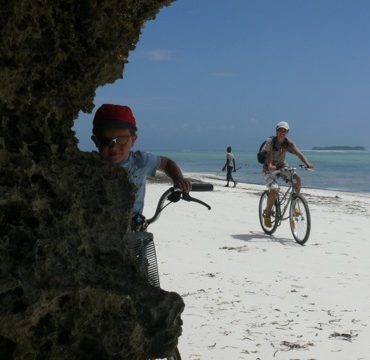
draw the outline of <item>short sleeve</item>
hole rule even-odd
[[[158,169],[160,165],[160,160],[161,162],[160,156],[151,153],[141,152],[141,156],[143,161],[143,167],[145,170],[147,177],[151,177],[155,176],[156,172]]]
[[[124,166],[129,172],[130,181],[135,185],[137,189],[135,197],[135,202],[133,208],[133,213],[142,213],[144,205],[145,191],[146,177],[153,177],[160,165],[160,156],[149,153],[139,151],[135,151],[137,152],[131,154],[128,162]]]

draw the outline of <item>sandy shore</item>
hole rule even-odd
[[[292,238],[288,222],[283,223],[273,236],[264,235],[260,227],[257,210],[259,198],[264,186],[240,184],[235,188],[224,188],[225,181],[213,176],[189,174],[192,178],[213,183],[215,187],[213,192],[191,194],[212,205],[212,211],[194,203],[181,202],[171,205],[149,229],[155,236],[162,287],[169,291],[175,291],[183,296],[186,306],[183,316],[183,334],[180,339],[179,348],[184,360],[229,360],[239,359],[268,360],[273,359],[296,360],[351,360],[370,359],[370,241],[369,237],[370,197],[352,194],[309,189],[303,189],[310,206],[312,221],[311,235],[305,246],[298,245]],[[169,185],[162,182],[148,183],[145,214],[150,217],[161,194]]]

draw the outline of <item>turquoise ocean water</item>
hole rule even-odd
[[[298,170],[303,182],[303,187],[334,190],[350,192],[370,194],[370,151],[317,151],[307,150],[303,153],[315,166],[315,171],[310,171]],[[222,176],[226,176],[221,170],[225,162],[226,153],[222,151],[154,151],[155,153],[167,156],[175,160],[184,172],[192,172],[207,173]],[[255,152],[244,152],[234,151],[237,168],[242,166],[235,174],[235,179],[239,182],[258,184],[264,184],[261,174],[261,165],[257,163]],[[287,159],[288,164],[297,168],[300,163],[299,159],[292,155],[288,154]]]

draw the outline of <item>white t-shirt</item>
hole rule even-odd
[[[226,156],[226,160],[228,168],[229,167],[233,167],[234,165],[234,161],[233,163],[234,157],[235,156],[231,153],[227,153]]]

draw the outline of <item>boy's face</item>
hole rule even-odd
[[[92,137],[99,150],[100,153],[104,159],[111,163],[119,163],[126,160],[129,156],[130,151],[134,144],[137,138],[137,135],[132,135],[129,129],[115,129],[107,129],[103,131],[98,135],[95,135]]]

